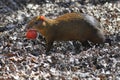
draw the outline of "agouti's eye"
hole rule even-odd
[[[37,20],[35,23],[36,25],[40,23],[38,22]]]

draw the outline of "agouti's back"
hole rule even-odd
[[[37,29],[37,31],[39,31],[45,38],[47,42],[47,51],[49,51],[54,41],[60,41],[73,40],[77,40],[81,42],[84,42],[88,40],[94,43],[102,43],[106,40],[105,39],[103,32],[102,32],[99,27],[101,27],[98,21],[93,17],[85,14],[79,13],[80,14],[76,13],[69,13],[65,14],[55,19],[39,18],[38,16],[34,18],[29,22],[28,26],[32,26],[30,27]]]

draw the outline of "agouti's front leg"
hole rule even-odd
[[[54,41],[47,41],[46,46],[46,54],[49,54],[49,52],[52,46],[53,42]]]

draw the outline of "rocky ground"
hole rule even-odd
[[[64,0],[0,0],[0,27],[4,27],[0,34],[0,80],[120,80],[120,1],[118,0]],[[86,50],[83,50],[79,53],[75,53],[74,47],[71,41],[64,42],[55,42],[52,50],[50,55],[46,55],[45,52],[45,40],[39,34],[39,37],[35,40],[30,40],[26,39],[25,35],[26,31],[26,25],[29,20],[34,16],[39,15],[43,15],[49,18],[54,18],[58,17],[58,16],[69,12],[80,12],[88,14],[93,16],[97,18],[100,22],[102,26],[102,28],[105,32],[107,39],[108,37],[111,41],[111,45],[107,43],[106,42],[104,46],[94,46],[85,51]]]

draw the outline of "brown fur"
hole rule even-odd
[[[104,34],[103,33],[99,27],[101,27],[99,23],[96,19],[91,16],[80,13],[79,14],[77,13],[69,13],[65,14],[55,19],[49,19],[45,18],[43,22],[43,20],[38,20],[37,17],[35,17],[31,20],[27,26],[33,28],[37,29],[38,31],[39,32],[44,36],[47,42],[47,51],[49,51],[54,41],[64,41],[73,40],[77,40],[81,42],[84,42],[88,40],[94,43],[103,43],[105,40]]]

